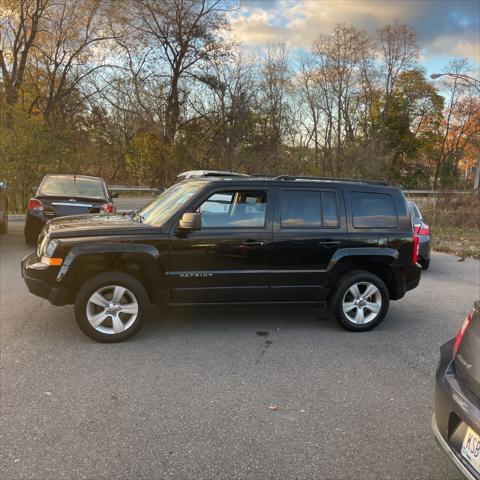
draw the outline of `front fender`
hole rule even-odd
[[[147,244],[136,244],[116,243],[102,244],[89,244],[73,246],[66,256],[56,278],[57,282],[70,287],[84,270],[99,271],[112,270],[127,271],[126,267],[132,263],[139,266],[145,287],[151,300],[155,303],[158,290],[167,292],[168,288],[165,275],[166,267],[159,252],[154,246]]]

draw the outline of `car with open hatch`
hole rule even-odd
[[[405,196],[400,189],[381,182],[335,180],[310,177],[212,177],[208,176],[176,183],[143,208],[126,215],[83,215],[54,219],[47,223],[40,235],[36,252],[22,260],[22,274],[30,292],[47,299],[54,305],[74,304],[76,319],[82,331],[97,341],[110,342],[123,340],[135,334],[144,323],[152,305],[192,305],[287,304],[327,306],[342,326],[353,331],[366,331],[378,325],[388,313],[390,300],[397,300],[419,284],[422,269],[417,262],[418,244]]]
[[[73,215],[103,213],[115,213],[115,206],[112,200],[114,196],[108,190],[104,180],[98,177],[84,175],[66,174],[58,174],[54,175],[45,175],[34,196],[29,200],[26,213],[26,221],[24,231],[25,242],[30,245],[36,244],[39,235],[46,223],[53,218]]]

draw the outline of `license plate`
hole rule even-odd
[[[464,438],[461,452],[462,456],[469,462],[478,473],[480,473],[480,435],[473,430],[468,426],[466,434]]]

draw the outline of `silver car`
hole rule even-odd
[[[414,226],[414,230],[417,234],[419,238],[419,246],[418,263],[422,266],[423,270],[427,270],[429,268],[430,264],[431,240],[430,237],[430,229],[423,219],[422,215],[417,205],[412,201],[408,201],[408,203]]]

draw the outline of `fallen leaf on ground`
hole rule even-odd
[[[267,407],[268,410],[273,411],[277,410],[278,409],[277,405],[273,404],[269,404]]]
[[[52,394],[53,393],[49,391],[45,391],[44,394],[48,396]]]

